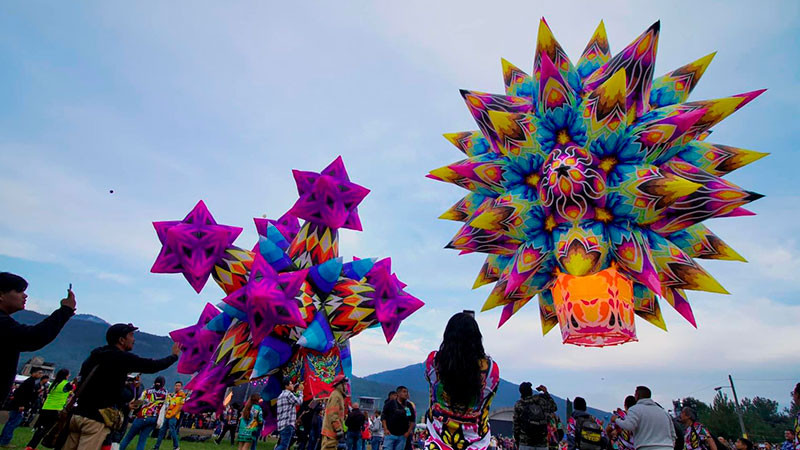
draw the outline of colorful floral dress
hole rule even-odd
[[[632,433],[619,427],[613,419],[610,424],[616,433],[616,437],[612,441],[613,448],[616,450],[634,450],[634,446],[632,437]],[[627,412],[621,409],[617,409],[613,415],[618,420],[624,420],[627,414]]]
[[[481,395],[465,409],[452,407],[440,381],[434,363],[437,351],[433,351],[428,357],[426,363],[426,374],[430,387],[430,408],[426,415],[428,436],[425,442],[425,450],[483,450],[489,446],[491,437],[489,423],[489,409],[493,398],[497,390],[499,381],[499,366],[488,356],[481,361],[482,382]]]
[[[687,427],[684,433],[684,442],[686,450],[692,450],[707,449],[708,447],[706,441],[711,436],[705,426],[698,422],[694,422],[690,427]]]
[[[250,419],[248,420],[242,415],[239,421],[239,427],[237,437],[237,442],[255,442],[257,438],[257,434],[263,421],[262,410],[259,405],[253,405],[250,414]]]

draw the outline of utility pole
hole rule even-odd
[[[738,399],[734,385],[734,383],[731,375],[729,373],[729,380],[731,389],[733,394],[741,431],[744,438],[748,438],[743,419],[743,415]]]

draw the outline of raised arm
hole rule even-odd
[[[177,361],[180,350],[179,344],[175,343],[172,348],[172,355],[159,359],[144,358],[131,353],[124,353],[119,363],[123,365],[127,370],[128,373],[133,372],[150,373],[156,373],[169,367]]]
[[[54,340],[67,322],[74,314],[74,309],[66,305],[62,306],[36,325],[25,325],[17,322],[10,318],[0,325],[0,340],[6,345],[10,345],[20,351],[34,351],[40,349]]]

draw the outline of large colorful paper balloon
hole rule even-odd
[[[172,338],[184,347],[177,367],[180,373],[196,374],[187,386],[192,391],[184,410],[195,413],[222,408],[225,390],[230,386],[266,377],[264,399],[273,403],[280,377],[289,377],[306,385],[306,397],[323,396],[331,391],[333,376],[351,370],[349,339],[370,327],[381,326],[388,343],[393,339],[401,321],[423,306],[422,302],[406,292],[405,286],[391,271],[390,259],[358,259],[345,263],[338,255],[338,228],[362,229],[356,207],[370,191],[350,181],[340,157],[319,173],[293,171],[300,197],[291,210],[276,220],[254,219],[259,239],[251,252],[232,245],[242,228],[218,225],[202,201],[181,221],[153,222],[163,247],[151,271],[158,273],[182,273],[198,293],[211,275],[226,295],[217,306],[207,304],[197,324],[171,333]]]
[[[712,53],[654,80],[653,73],[660,26],[657,22],[612,58],[602,21],[576,65],[571,62],[543,18],[540,23],[532,76],[502,59],[506,95],[460,91],[479,130],[444,134],[468,158],[432,171],[428,178],[455,184],[471,192],[440,217],[465,223],[447,246],[465,253],[477,252],[489,254],[474,287],[496,282],[483,310],[503,306],[500,326],[537,294],[544,334],[560,322],[565,343],[604,346],[635,339],[634,327],[625,312],[630,304],[637,315],[666,330],[657,299],[663,297],[682,315],[695,325],[684,290],[727,293],[693,258],[744,260],[702,224],[707,218],[752,215],[742,206],[761,197],[722,178],[726,174],[767,154],[706,142],[712,127],[757,97],[762,90],[711,100],[687,102],[687,98],[713,57]],[[559,306],[570,305],[583,279],[610,269],[627,279],[633,288],[602,295],[604,304],[626,293],[619,314],[603,313],[608,323],[568,323]],[[605,332],[617,327],[615,338]],[[624,324],[609,322],[625,317]]]

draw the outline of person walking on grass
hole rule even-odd
[[[55,377],[49,388],[47,396],[36,422],[33,436],[28,443],[25,450],[35,450],[41,441],[50,429],[56,422],[58,418],[58,414],[65,406],[73,389],[73,385],[68,379],[70,374],[69,370],[62,368],[57,372]]]
[[[174,392],[167,395],[165,402],[165,411],[164,422],[160,428],[154,450],[159,450],[161,444],[168,430],[170,434],[173,442],[173,450],[179,450],[180,432],[180,420],[182,408],[186,398],[182,382],[178,381],[174,385]]]
[[[164,385],[165,381],[164,377],[160,376],[156,378],[152,388],[145,391],[140,399],[142,403],[130,428],[120,444],[120,450],[125,450],[134,438],[138,435],[137,450],[144,450],[145,448],[147,439],[156,427],[159,414],[161,409],[165,402],[167,395]]]
[[[5,447],[10,447],[13,436],[16,429],[23,421],[25,416],[25,411],[30,408],[35,398],[38,391],[38,381],[43,377],[43,371],[40,369],[34,369],[26,380],[21,383],[14,392],[10,407],[8,419],[3,428],[2,433],[0,433],[0,446]]]
[[[217,444],[220,444],[226,433],[229,434],[230,440],[230,444],[233,445],[234,443],[239,417],[239,412],[236,405],[229,404],[223,412],[221,420],[222,424],[222,429],[216,441]]]
[[[258,434],[263,423],[263,413],[260,405],[261,397],[259,393],[253,393],[246,402],[241,413],[237,436],[238,450],[249,450],[258,440]]]

